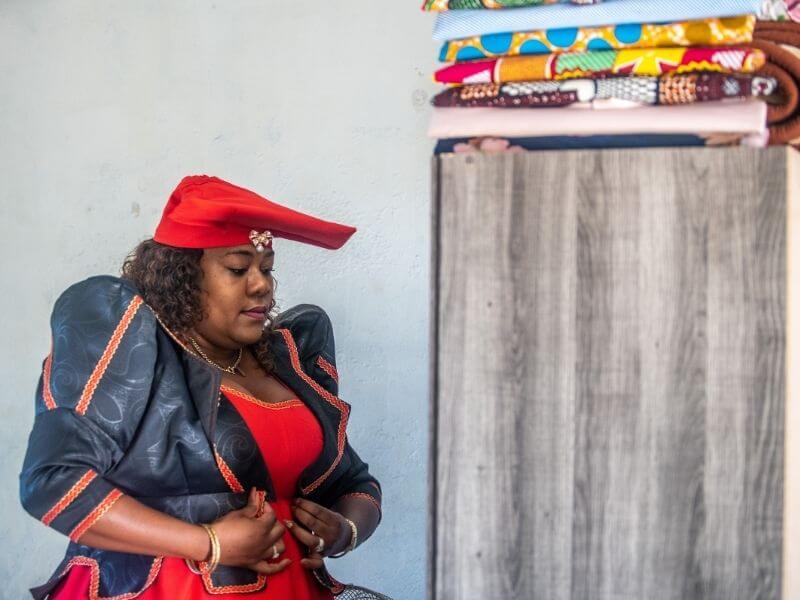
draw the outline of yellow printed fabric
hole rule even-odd
[[[434,77],[437,82],[454,85],[462,85],[474,83],[495,83],[601,77],[612,75],[626,75],[657,76],[672,73],[685,73],[703,71],[726,73],[751,73],[765,65],[765,54],[760,50],[748,47],[702,47],[680,48],[669,48],[629,49],[543,55],[506,57],[468,62],[460,62],[438,70]]]
[[[593,27],[576,27],[524,32],[490,34],[445,42],[439,57],[441,61],[448,62],[507,56],[528,55],[634,48],[709,46],[747,44],[752,41],[756,20],[754,14],[736,17],[718,18],[662,24],[633,24]]]

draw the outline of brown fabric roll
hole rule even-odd
[[[561,84],[557,82],[531,82],[532,89],[515,94],[504,91],[508,88],[521,87],[526,83],[510,84],[488,83],[466,85],[447,89],[436,95],[433,99],[433,105],[439,107],[491,107],[508,108],[561,107],[578,102],[578,95],[576,91],[564,91],[559,89]]]
[[[767,64],[757,73],[776,78],[781,92],[768,106],[768,120],[771,145],[790,144],[795,146],[800,145],[800,53],[796,49],[800,48],[800,23],[761,21],[756,24],[752,46],[763,51],[767,57]]]

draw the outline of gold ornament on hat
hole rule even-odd
[[[268,230],[260,233],[255,230],[251,230],[249,234],[249,238],[259,253],[264,251],[267,246],[271,244],[273,237],[272,233]]]

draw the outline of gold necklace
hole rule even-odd
[[[231,374],[244,374],[237,368],[243,356],[243,348],[239,349],[238,355],[233,364],[227,367],[223,367],[209,358],[200,347],[196,341],[190,335],[188,338],[193,347],[205,361],[222,371]]]

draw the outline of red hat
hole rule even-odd
[[[271,246],[272,236],[284,238],[332,249],[339,249],[357,229],[352,227],[322,220],[290,209],[270,201],[250,191],[211,176],[198,175],[185,177],[172,193],[163,213],[153,239],[161,244],[183,248],[208,248],[233,246],[250,243],[257,247]]]

